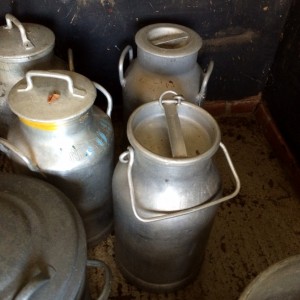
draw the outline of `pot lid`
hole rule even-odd
[[[0,174],[0,234],[1,238],[0,249],[0,299],[8,299],[75,299],[85,280],[86,250],[85,236],[82,222],[77,212],[68,198],[51,185],[38,179],[12,174]]]
[[[55,41],[55,37],[52,31],[46,27],[38,24],[26,23],[22,23],[18,21],[15,17],[9,14],[6,14],[6,20],[7,26],[0,26],[0,39],[1,43],[0,50],[0,60],[6,62],[17,62],[28,61],[28,59],[35,59],[46,55],[52,51],[54,47]]]
[[[89,109],[94,103],[96,96],[96,89],[92,82],[84,76],[77,73],[65,70],[56,70],[52,71],[31,71],[27,72],[25,78],[17,83],[11,90],[8,96],[8,103],[12,111],[21,118],[36,122],[50,122],[65,121],[81,115]]]
[[[181,57],[190,55],[198,52],[202,45],[202,39],[196,32],[189,28],[181,25],[169,23],[159,23],[145,26],[137,32],[135,37],[135,41],[138,47],[139,48],[148,53],[160,56],[173,57]]]

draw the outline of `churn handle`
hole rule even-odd
[[[128,147],[128,151],[125,152],[120,155],[120,161],[123,163],[128,163],[127,173],[129,188],[130,198],[133,211],[136,218],[142,222],[147,223],[177,217],[198,211],[221,203],[226,201],[236,196],[240,189],[240,181],[236,171],[229,154],[224,144],[220,142],[220,146],[223,151],[235,180],[235,190],[230,194],[219,199],[214,200],[204,204],[201,204],[197,206],[178,211],[170,213],[165,213],[161,212],[159,216],[149,218],[145,218],[139,215],[136,208],[136,205],[134,189],[132,177],[132,168],[134,160],[134,151],[132,147]]]
[[[107,100],[107,108],[106,113],[111,119],[111,114],[113,107],[113,101],[111,96],[109,92],[103,87],[99,84],[95,82],[93,82],[93,83],[98,90],[103,93],[104,97],[105,96]]]
[[[122,87],[125,87],[126,83],[126,79],[124,77],[124,71],[123,69],[124,65],[124,61],[127,54],[129,53],[129,61],[131,62],[133,59],[133,48],[129,45],[127,45],[122,52],[120,57],[119,60],[118,71],[119,69],[119,77],[120,83]]]
[[[196,103],[200,106],[205,99],[206,97],[207,88],[208,82],[213,70],[214,66],[214,62],[212,61],[210,61],[207,69],[203,78],[200,91],[196,97]]]
[[[84,90],[75,88],[74,85],[72,78],[68,75],[49,71],[37,70],[31,70],[26,73],[25,78],[27,82],[27,86],[22,88],[18,88],[18,92],[25,92],[30,90],[33,88],[33,84],[32,77],[42,77],[53,78],[63,80],[67,82],[68,88],[70,93],[75,97],[84,98],[85,94],[86,96],[86,91]]]
[[[5,17],[7,25],[3,28],[8,29],[12,29],[12,23],[14,23],[19,30],[20,32],[23,45],[27,51],[31,49],[35,47],[34,46],[30,40],[28,38],[26,34],[26,32],[23,25],[22,24],[17,18],[10,14],[6,14]]]
[[[105,281],[104,286],[101,293],[97,299],[98,300],[104,300],[108,299],[109,294],[110,294],[112,278],[111,270],[110,269],[103,261],[94,259],[92,260],[87,260],[87,266],[90,267],[102,268],[104,271]]]
[[[8,154],[9,152],[9,151],[13,153],[23,161],[31,171],[38,172],[42,173],[41,172],[41,171],[37,164],[35,163],[25,155],[21,153],[22,152],[18,149],[16,147],[6,140],[2,138],[0,138],[0,151],[5,152],[3,153]]]

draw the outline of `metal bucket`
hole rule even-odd
[[[300,255],[295,255],[297,256],[292,256],[274,264],[268,268],[256,277],[248,286],[244,291],[238,300],[300,300]]]
[[[136,109],[130,117],[127,127],[127,136],[131,146],[128,150],[122,154],[114,172],[113,181],[114,217],[116,243],[116,260],[124,276],[133,283],[142,288],[156,292],[169,291],[182,287],[196,276],[200,268],[204,252],[218,204],[236,196],[240,188],[240,183],[226,148],[220,141],[220,132],[216,121],[204,110],[175,96],[175,99],[157,101],[145,104]],[[222,190],[220,177],[212,158],[220,146],[223,150],[235,179],[236,187],[232,194],[222,197]]]

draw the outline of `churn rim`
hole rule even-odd
[[[153,159],[160,162],[165,164],[186,165],[193,163],[196,161],[203,160],[210,158],[215,154],[218,149],[221,142],[221,132],[218,124],[211,114],[199,106],[189,102],[183,101],[180,104],[199,111],[201,114],[213,124],[215,131],[215,138],[210,148],[205,152],[195,156],[186,158],[181,158],[165,157],[154,153],[147,149],[135,138],[132,126],[133,121],[136,116],[143,110],[147,110],[149,106],[157,105],[159,108],[160,106],[158,101],[151,101],[140,106],[133,111],[128,120],[127,127],[127,136],[130,144],[135,150],[139,150],[145,154],[148,158]]]

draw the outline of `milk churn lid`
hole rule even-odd
[[[1,43],[0,50],[0,61],[9,62],[26,62],[30,59],[36,59],[45,56],[52,51],[55,43],[55,37],[52,31],[46,27],[38,24],[28,23],[21,23],[13,16],[7,13],[6,18],[7,25],[0,27],[0,39]]]
[[[195,53],[199,51],[202,45],[202,39],[196,32],[189,28],[181,25],[169,23],[158,23],[144,27],[137,32],[135,37],[135,41],[138,47],[144,51],[150,53],[154,55],[170,57],[181,57],[190,55]]]
[[[68,198],[62,193],[51,185],[43,181],[33,178],[12,174],[4,174],[0,175],[0,234],[1,238],[0,249],[0,299],[77,299],[77,294],[84,284],[86,260],[86,245],[83,224],[76,210]]]
[[[77,73],[65,70],[56,70],[52,71],[31,71],[27,72],[25,78],[17,83],[11,90],[8,96],[8,103],[11,109],[18,117],[37,122],[48,122],[65,121],[81,115],[89,109],[94,103],[96,96],[96,89],[93,83],[86,77]]]

